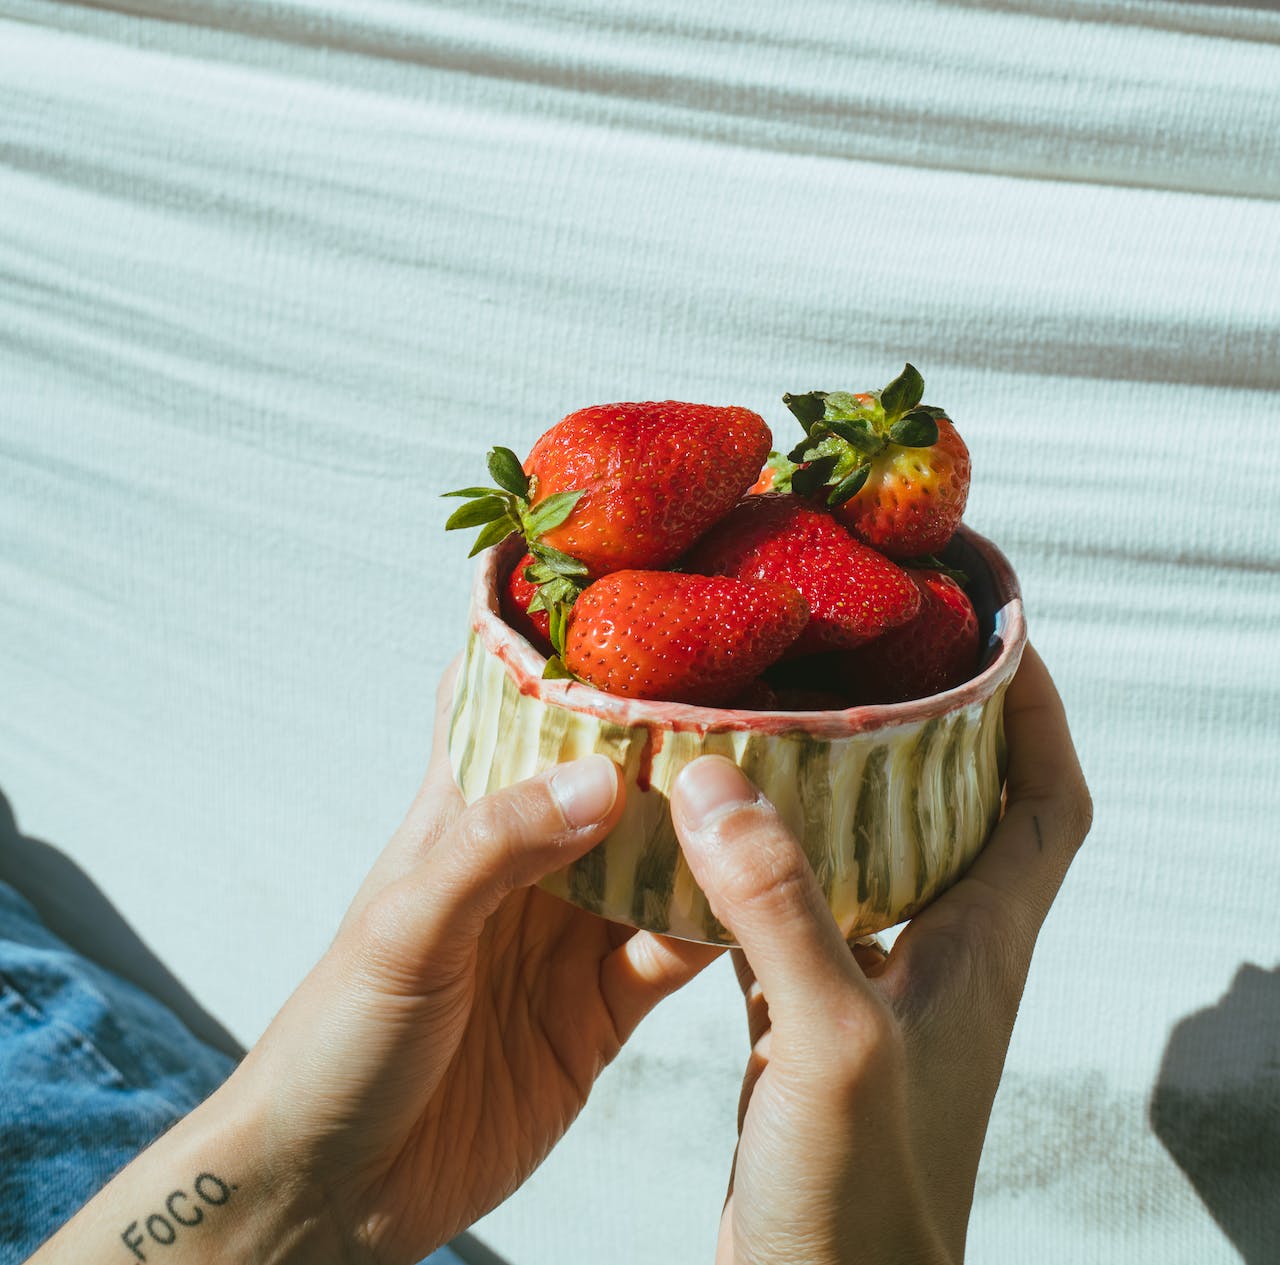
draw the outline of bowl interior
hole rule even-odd
[[[1015,601],[1020,602],[1019,588],[1012,569],[1002,554],[988,540],[962,528],[954,536],[939,556],[947,566],[964,572],[967,578],[964,588],[974,606],[978,620],[981,651],[978,668],[979,674],[989,667],[999,656],[1004,647],[1009,613],[1006,608]]]

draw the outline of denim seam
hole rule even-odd
[[[89,1036],[59,1015],[50,1013],[34,1003],[16,986],[11,978],[0,971],[0,996],[11,996],[14,1000],[14,1009],[26,1017],[51,1025],[72,1037],[79,1048],[93,1058],[113,1079],[110,1088],[119,1088],[151,1095],[179,1118],[188,1114],[188,1109],[175,1104],[165,1095],[157,1091],[152,1084],[134,1084],[92,1040]]]

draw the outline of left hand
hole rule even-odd
[[[605,922],[531,885],[583,854],[605,836],[621,815],[623,787],[617,768],[603,756],[591,756],[465,806],[450,773],[446,748],[452,674],[441,684],[433,758],[416,800],[352,905],[330,950],[294,994],[223,1091],[256,1098],[277,1162],[319,1194],[345,1253],[333,1258],[414,1263],[508,1197],[535,1169],[581,1110],[594,1081],[649,1010],[722,952]]]
[[[432,762],[412,808],[360,890],[330,947],[227,1082],[124,1169],[31,1258],[31,1265],[67,1265],[89,1259],[164,1260],[171,1265],[209,1265],[224,1261],[412,1265],[502,1201],[532,1173],[581,1110],[594,1081],[648,1011],[722,952],[605,922],[535,888],[536,881],[587,853],[619,821],[624,793],[618,768],[600,754],[578,760],[464,806],[452,778],[446,748],[452,673],[440,685]]]

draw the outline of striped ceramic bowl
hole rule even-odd
[[[587,856],[543,882],[545,889],[605,918],[693,940],[732,943],[684,864],[670,817],[668,795],[680,768],[699,755],[713,753],[733,759],[772,802],[804,846],[841,929],[851,937],[882,930],[911,916],[958,879],[983,845],[999,814],[1005,762],[1002,701],[1027,639],[1016,576],[998,548],[962,527],[943,557],[967,573],[985,647],[977,676],[951,691],[915,702],[806,713],[738,711],[620,698],[579,683],[540,678],[545,659],[499,615],[498,582],[515,560],[514,542],[486,552],[476,578],[465,658],[456,688],[449,741],[453,773],[467,802],[592,751],[605,753],[623,769],[627,786],[624,812],[613,832]]]

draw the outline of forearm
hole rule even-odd
[[[255,1265],[283,1265],[294,1262],[322,1265],[345,1260],[338,1238],[326,1218],[322,1199],[294,1172],[283,1172],[281,1158],[272,1155],[264,1113],[255,1109],[252,1098],[234,1079],[136,1158],[30,1258],[28,1265],[73,1265],[90,1260],[106,1265],[135,1265],[161,1261],[166,1265],[202,1265],[232,1261]]]

